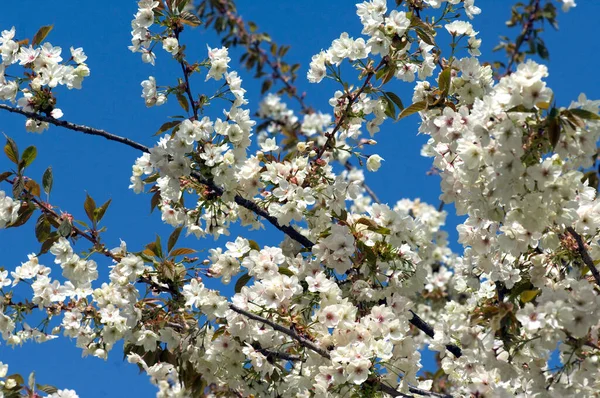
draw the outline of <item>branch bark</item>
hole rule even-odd
[[[595,280],[597,285],[600,286],[600,274],[586,248],[585,249],[585,244],[581,236],[571,227],[567,227],[567,231],[573,236],[577,243],[577,247],[578,251],[587,267],[589,268]]]

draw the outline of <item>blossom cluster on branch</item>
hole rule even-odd
[[[493,67],[480,61],[480,40],[469,21],[482,11],[470,0],[396,0],[393,8],[384,0],[365,1],[356,5],[363,36],[355,39],[344,33],[312,58],[306,77],[311,83],[336,83],[329,112],[313,111],[296,92],[278,60],[272,62],[223,2],[212,5],[252,49],[251,54],[269,65],[303,110],[298,116],[279,94],[267,93],[252,116],[240,73],[231,69],[230,48],[209,45],[205,60],[188,59],[183,32],[202,23],[187,0],[140,1],[132,25],[132,52],[141,53],[143,62],[155,65],[164,56],[179,65],[182,76],[161,85],[153,75],[142,82],[142,97],[147,107],[163,105],[172,97],[187,116],[175,116],[158,128],[159,141],[151,148],[97,129],[61,121],[53,91],[59,84],[78,89],[89,72],[83,50],[72,48],[70,61],[61,65],[61,49],[43,42],[51,27],[42,27],[28,48],[25,40],[16,41],[14,29],[1,32],[0,99],[17,102],[19,107],[0,107],[27,117],[27,130],[41,132],[51,124],[116,141],[144,152],[133,164],[129,188],[138,193],[151,193],[151,205],[173,229],[165,244],[159,237],[142,248],[131,248],[124,242],[110,250],[104,241],[102,221],[111,201],[98,206],[89,195],[84,202],[85,223],[49,204],[53,173],[49,167],[39,183],[26,174],[38,151],[33,145],[22,152],[10,137],[3,150],[14,166],[0,176],[12,192],[0,191],[0,228],[20,227],[36,214],[35,234],[42,248],[13,270],[0,271],[0,334],[9,345],[47,341],[63,335],[74,340],[84,354],[106,359],[117,342],[124,341],[126,359],[148,374],[160,397],[225,396],[356,397],[389,396],[593,396],[599,388],[600,275],[594,259],[600,258],[600,203],[588,169],[595,163],[600,132],[600,103],[582,95],[567,107],[557,107],[552,90],[546,85],[547,67],[531,60],[521,63],[517,45],[505,76],[495,76]],[[365,171],[376,172],[385,164],[381,155],[364,152],[378,147],[374,138],[384,121],[419,114],[419,132],[430,137],[421,154],[430,157],[441,178],[442,199],[467,218],[458,228],[463,254],[451,252],[444,226],[447,212],[416,199],[402,199],[393,204],[381,203],[365,184]],[[200,259],[195,249],[176,246],[182,233],[200,238],[228,236],[234,223],[254,230],[272,226],[283,233],[279,246],[267,246],[239,235]],[[52,397],[77,397],[73,391],[41,386],[16,376],[0,380],[1,394],[33,396],[36,388]],[[413,83],[414,93],[408,106],[389,88],[392,81]],[[426,348],[437,352],[439,370],[422,374],[421,352]],[[231,298],[207,286],[210,279],[235,286]],[[24,75],[11,81],[4,70],[19,61]],[[558,345],[562,367],[552,370],[548,361]],[[25,320],[37,310],[45,319],[34,329]],[[98,267],[110,266],[109,280],[98,281]],[[30,299],[15,303],[13,289],[28,292]],[[204,116],[207,107],[223,109],[221,117]],[[342,78],[352,69],[358,81],[351,83]],[[437,44],[440,35],[447,35],[449,49]],[[573,0],[563,0],[564,11],[574,6]],[[533,13],[540,10],[540,0],[532,0]],[[82,239],[92,246],[80,251]],[[525,33],[535,28],[527,19]]]

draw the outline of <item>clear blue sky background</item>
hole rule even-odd
[[[141,63],[140,56],[129,52],[130,22],[136,10],[136,1],[108,0],[100,2],[27,0],[23,1],[4,1],[0,15],[0,30],[16,26],[18,38],[31,37],[41,25],[55,24],[48,41],[63,48],[64,55],[70,46],[85,48],[92,76],[85,80],[81,91],[58,90],[58,100],[67,120],[100,128],[152,146],[156,140],[152,136],[168,115],[182,113],[173,99],[163,107],[146,110],[141,94],[140,82],[150,75],[156,76],[159,84],[174,84],[180,72],[179,67],[164,52],[158,51],[157,67]],[[53,127],[42,135],[26,134],[23,117],[0,112],[0,131],[15,139],[21,150],[30,145],[38,146],[38,157],[29,171],[30,176],[39,180],[46,167],[52,165],[56,181],[50,202],[84,220],[83,203],[86,191],[100,203],[112,197],[112,205],[103,222],[108,228],[105,239],[109,247],[117,247],[120,238],[126,240],[130,249],[138,250],[160,233],[165,241],[172,229],[162,224],[158,213],[149,215],[149,195],[136,195],[128,189],[131,166],[139,153],[132,149],[101,139]],[[338,0],[273,1],[261,0],[240,0],[237,5],[242,16],[257,23],[260,29],[269,32],[277,43],[291,45],[287,61],[303,65],[298,83],[301,91],[306,91],[308,103],[325,112],[331,111],[327,102],[336,88],[329,80],[319,85],[311,85],[303,78],[311,56],[329,45],[344,30],[357,37],[361,27],[355,13],[354,2]],[[145,375],[139,375],[136,367],[123,362],[120,347],[114,349],[106,362],[95,358],[81,359],[81,351],[65,338],[39,345],[31,343],[15,350],[0,343],[0,361],[10,364],[10,373],[19,372],[25,376],[35,369],[39,382],[77,390],[81,397],[155,396],[155,390]],[[597,19],[600,14],[600,1],[580,0],[578,6],[567,14],[559,13],[560,32],[550,29],[543,34],[551,53],[549,85],[554,89],[559,105],[566,105],[582,91],[592,98],[600,97],[597,74],[599,58]],[[368,173],[368,182],[384,202],[394,203],[402,197],[419,198],[435,205],[439,203],[439,178],[426,176],[431,161],[418,155],[426,137],[417,135],[417,117],[396,124],[386,123],[376,138],[380,144],[375,150],[386,159],[379,174]],[[478,0],[476,4],[484,10],[472,23],[483,39],[482,60],[500,60],[504,54],[491,52],[501,34],[508,33],[503,23],[509,16],[511,1]],[[27,227],[0,231],[0,265],[10,270],[27,259],[26,254],[40,250],[34,236],[33,221]],[[215,48],[220,42],[215,35],[199,28],[183,32],[182,41],[200,60],[206,56],[206,43]],[[252,110],[257,110],[260,88],[245,71],[240,70]],[[243,234],[266,244],[276,244],[282,236],[268,226],[265,232]],[[202,250],[224,242],[190,240],[184,241],[187,246]],[[412,84],[395,84],[405,104],[410,103]],[[452,240],[456,239],[455,227],[460,219],[450,214],[447,227]],[[110,262],[97,257],[102,276],[107,276]],[[197,92],[211,92],[196,78],[193,89]],[[0,173],[12,166],[4,156],[0,156]],[[41,263],[55,268],[50,256],[44,256]],[[231,59],[238,61],[240,53],[234,50]],[[52,274],[58,278],[61,269],[54,269]],[[455,242],[451,246],[458,251],[462,250]],[[0,189],[10,191],[5,182]],[[242,230],[234,229],[232,238]],[[514,38],[516,30],[508,34]]]

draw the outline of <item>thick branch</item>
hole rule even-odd
[[[422,331],[431,338],[435,337],[434,336],[434,329],[414,312],[411,310],[413,317],[408,321],[413,325]],[[462,351],[458,346],[451,344],[446,345],[446,349],[450,352],[456,357],[458,358],[462,356]]]
[[[593,260],[586,249],[582,237],[571,227],[567,227],[567,231],[573,236],[577,243],[577,247],[578,251],[582,258],[584,262],[591,272],[598,286],[600,286],[600,274],[598,270],[595,265]]]

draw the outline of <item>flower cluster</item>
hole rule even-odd
[[[155,63],[154,45],[159,44],[182,66],[183,78],[159,90],[153,76],[142,83],[146,106],[162,105],[171,94],[188,114],[162,125],[158,143],[134,162],[130,186],[137,194],[149,189],[165,223],[174,227],[165,251],[159,237],[139,252],[129,252],[125,243],[109,252],[97,238],[96,218],[88,231],[56,229],[44,245],[61,268],[63,279],[54,279],[35,253],[12,272],[0,271],[0,287],[32,288],[32,302],[14,303],[9,295],[0,305],[0,334],[12,346],[31,340],[42,342],[64,335],[74,339],[85,354],[105,358],[118,341],[123,341],[128,361],[139,366],[159,389],[158,397],[192,397],[209,387],[214,395],[324,397],[429,394],[432,389],[457,396],[593,396],[598,389],[600,282],[595,261],[600,255],[600,201],[587,169],[594,166],[600,132],[600,103],[582,95],[567,107],[555,107],[553,91],[546,84],[548,68],[530,60],[495,81],[492,68],[478,59],[481,41],[470,22],[461,20],[459,10],[471,19],[480,12],[472,0],[425,0],[389,9],[386,0],[372,0],[356,5],[364,37],[351,38],[346,32],[313,58],[307,76],[315,84],[329,78],[343,86],[331,97],[332,114],[304,110],[302,119],[277,95],[269,93],[259,105],[258,116],[264,120],[252,145],[254,125],[239,74],[229,70],[229,49],[208,47],[207,61],[188,63],[180,40],[181,25],[165,23],[165,18],[188,18],[180,4],[141,0],[133,25],[133,51],[142,53],[144,62]],[[375,140],[361,138],[363,126],[372,137],[385,120],[416,113],[421,117],[420,132],[430,137],[421,154],[431,157],[441,179],[442,199],[466,217],[457,230],[464,251],[460,256],[449,249],[445,225],[446,212],[418,200],[404,199],[392,204],[380,203],[365,187],[365,171],[346,162],[354,155],[370,172],[381,168],[383,157],[360,153]],[[287,235],[279,244],[265,246],[241,236],[209,252],[205,260],[190,256],[196,250],[175,247],[183,230],[198,237],[228,235],[231,223],[260,229],[259,215]],[[0,227],[11,226],[29,205],[0,191]],[[226,80],[214,95],[193,96],[189,78],[205,67],[208,80]],[[382,87],[393,79],[415,83],[412,104],[405,108],[398,96]],[[5,31],[1,38],[3,65],[28,56]],[[421,354],[425,347],[438,352],[439,371],[428,379],[417,375],[422,369]],[[89,257],[94,252],[113,259],[108,282],[98,283],[98,264]],[[22,310],[42,309],[49,316],[41,328],[26,327]],[[361,83],[355,87],[341,79],[340,69],[345,62],[359,71]],[[221,117],[203,116],[203,107],[224,99],[229,103]],[[72,237],[84,236],[95,245],[90,253],[76,254]],[[439,32],[451,38],[450,52],[445,58],[434,41]],[[68,80],[53,80],[43,66],[34,77],[51,88]],[[230,299],[211,287],[215,280],[234,285]],[[439,9],[438,20],[419,17],[426,7]],[[40,51],[57,60],[61,52],[46,44]],[[556,350],[562,366],[556,373],[549,365]],[[156,36],[148,30],[155,23],[167,28]],[[52,316],[62,315],[60,326],[49,327]],[[73,52],[74,62],[85,61],[83,53]],[[77,396],[65,389],[58,396]],[[54,214],[53,225],[64,221]],[[575,2],[563,0],[565,10]],[[137,289],[147,284],[145,296]]]
[[[40,45],[31,45],[27,46],[21,41],[15,40],[16,32],[14,28],[2,31],[0,39],[0,52],[2,59],[0,66],[0,100],[15,101],[20,91],[24,96],[18,99],[18,104],[24,111],[33,112],[39,112],[59,119],[64,113],[55,106],[56,101],[51,90],[59,86],[65,86],[69,89],[81,89],[83,79],[91,74],[85,62],[87,58],[82,48],[70,48],[70,58],[63,62],[62,49],[47,42]],[[24,79],[7,80],[6,73],[7,68],[17,63],[27,71]],[[32,132],[41,132],[48,128],[48,123],[29,118],[26,123],[26,130]],[[49,31],[51,27],[45,27],[40,30],[45,36]],[[29,86],[21,89],[22,81],[29,81]]]

